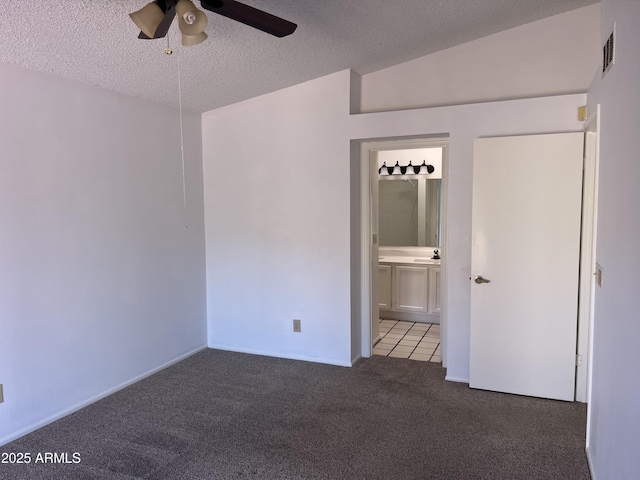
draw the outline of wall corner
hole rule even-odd
[[[361,79],[361,75],[354,71],[350,69],[350,110],[349,112],[351,115],[361,113],[362,96],[361,92],[362,88],[361,87],[362,83]]]

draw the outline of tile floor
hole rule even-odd
[[[392,357],[405,358],[422,361],[441,362],[440,351],[440,325],[435,324],[380,319],[380,341],[375,344],[373,351],[374,355],[380,355]]]

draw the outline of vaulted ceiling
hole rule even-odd
[[[167,40],[137,40],[138,30],[127,14],[143,7],[150,0],[69,0],[53,1],[3,0],[0,16],[0,61],[10,63],[163,103],[179,105],[178,79],[181,87],[183,108],[201,112],[239,101],[348,68],[365,74],[510,28],[598,2],[591,0],[246,0],[242,2],[299,24],[296,33],[284,38],[277,38],[213,13],[208,14],[207,41],[194,47],[182,47],[176,21],[167,36],[173,55],[166,55]]]

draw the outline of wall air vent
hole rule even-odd
[[[615,51],[614,47],[615,27],[615,23],[606,41],[603,46],[602,71],[602,79],[604,77],[615,63]]]

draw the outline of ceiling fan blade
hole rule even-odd
[[[204,9],[219,14],[278,37],[283,37],[292,34],[297,28],[296,24],[250,6],[241,3],[234,0],[201,0],[201,4]]]
[[[156,39],[165,37],[172,23],[175,16],[176,10],[175,8],[176,0],[156,0],[155,3],[157,3],[164,12],[164,16],[162,20],[158,26],[153,37],[147,36],[144,32],[140,32],[138,39]]]

